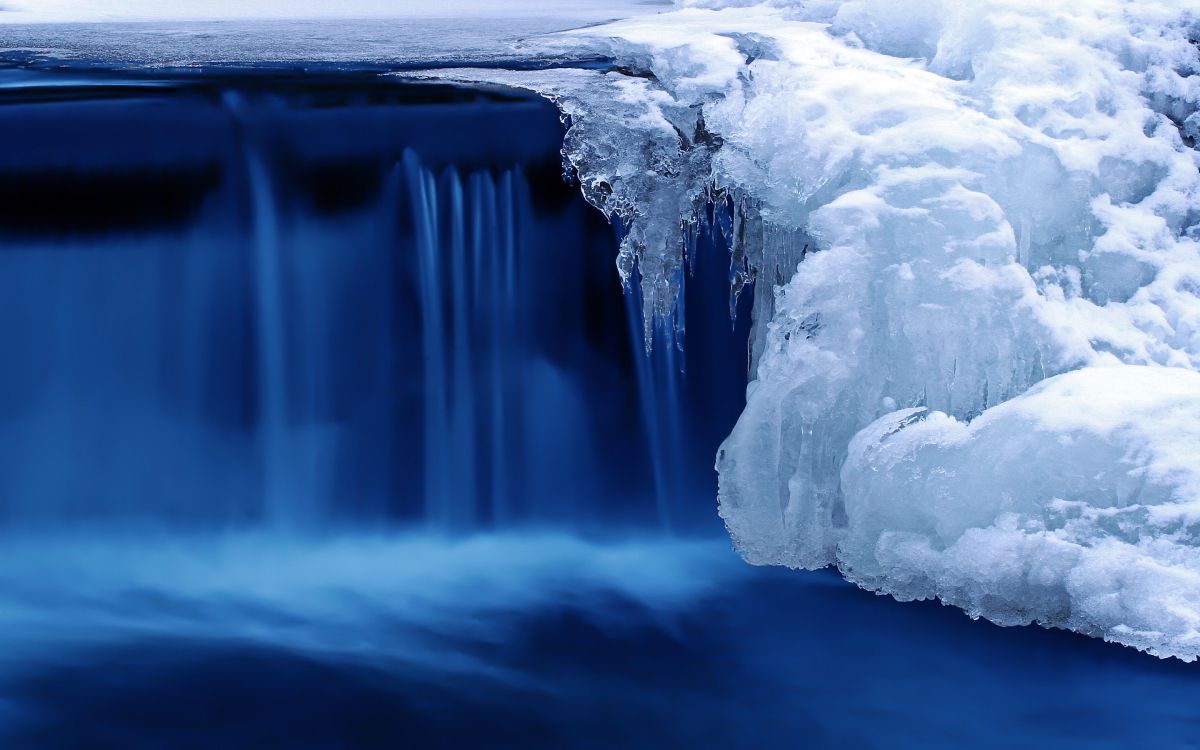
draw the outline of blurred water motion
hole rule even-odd
[[[245,747],[298,750],[333,748],[663,748],[795,746],[813,748],[1064,748],[1190,747],[1200,689],[1192,665],[1155,659],[1078,635],[1032,628],[1002,629],[933,603],[902,605],[857,589],[832,572],[802,573],[746,567],[721,543],[652,539],[589,544],[573,536],[523,533],[465,539],[361,535],[305,540],[278,534],[223,535],[176,540],[61,538],[3,542],[26,574],[6,568],[0,579],[0,745],[38,750]]]
[[[715,531],[712,455],[741,407],[746,320],[735,329],[715,305],[702,305],[686,370],[678,348],[665,342],[646,360],[613,266],[613,232],[561,178],[561,126],[551,104],[525,95],[386,81],[369,75],[236,73],[155,78],[19,72],[20,84],[0,91],[0,142],[22,146],[0,150],[0,345],[8,364],[0,372],[0,513],[7,524],[149,521],[174,527],[263,525],[276,528],[423,522],[458,531],[533,522],[579,527],[612,524]],[[722,297],[728,259],[711,245],[700,260],[696,293]]]

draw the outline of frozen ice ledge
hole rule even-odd
[[[1194,660],[1200,653],[1200,181],[1195,140],[1200,135],[1199,2],[1123,0],[1047,3],[1031,0],[813,0],[806,2],[694,2],[670,12],[543,38],[532,43],[544,52],[589,50],[617,61],[615,70],[441,71],[438,76],[525,86],[555,99],[570,125],[563,153],[589,201],[623,228],[619,271],[644,297],[647,320],[683,324],[675,307],[697,231],[720,231],[732,248],[731,292],[757,278],[748,407],[717,455],[720,511],[737,546],[750,563],[815,568],[833,565],[862,586],[906,600],[935,598],[996,622],[1068,628],[1163,656]]]

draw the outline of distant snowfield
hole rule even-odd
[[[50,57],[149,67],[183,67],[315,62],[352,65],[369,64],[398,65],[495,62],[529,57],[522,49],[523,41],[556,32],[669,11],[670,0],[432,0],[340,0],[183,0],[164,2],[157,0],[0,0],[0,50],[36,51]],[[569,49],[561,55],[575,60]]]
[[[591,22],[654,12],[671,3],[640,0],[497,0],[436,0],[432,2],[417,0],[228,0],[183,0],[168,2],[161,0],[14,0],[0,3],[0,23],[42,23],[130,21],[268,19],[303,19],[495,17],[561,17]]]
[[[669,0],[436,0],[428,3],[409,0],[186,0],[171,3],[154,0],[0,0],[0,25],[8,28],[0,37],[0,51],[31,51],[54,58],[150,67],[190,67],[217,65],[291,64],[313,62],[351,65],[374,64],[402,66],[455,63],[493,63],[539,55],[541,51],[523,51],[524,41],[556,32],[669,11]],[[561,50],[561,58],[576,59],[570,50]]]

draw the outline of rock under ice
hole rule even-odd
[[[1032,0],[815,0],[758,4],[717,0],[533,42],[542,49],[587,49],[616,59],[615,71],[453,71],[441,75],[530,86],[557,100],[572,124],[564,151],[590,201],[625,227],[620,271],[641,286],[649,315],[671,315],[696,227],[715,221],[732,245],[734,289],[757,277],[749,405],[718,455],[721,515],[747,561],[807,568],[833,565],[865,587],[906,599],[936,598],[1002,624],[1037,623],[1080,631],[1161,655],[1193,660],[1200,654],[1200,180],[1198,172],[1200,3],[1114,0],[1051,4]]]

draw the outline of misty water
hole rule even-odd
[[[86,66],[63,68],[14,57],[0,73],[0,570],[0,741],[12,748],[669,747],[1121,747],[1195,744],[1197,682],[1187,668],[1061,632],[998,628],[931,603],[896,605],[823,572],[801,574],[748,567],[735,555],[716,515],[714,454],[744,405],[750,296],[729,318],[730,257],[718,231],[702,233],[689,260],[679,321],[658,326],[648,355],[638,296],[624,293],[614,265],[618,234],[563,175],[559,113],[547,101],[511,90],[408,83],[338,66],[116,74]]]

